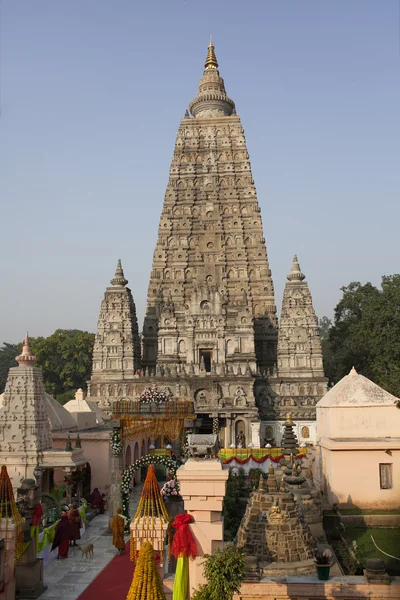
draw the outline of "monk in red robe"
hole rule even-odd
[[[70,535],[70,526],[68,516],[66,513],[62,513],[60,520],[55,527],[55,536],[51,550],[53,550],[58,547],[58,554],[57,559],[64,559],[68,558],[69,545]]]

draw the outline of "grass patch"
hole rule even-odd
[[[400,561],[389,558],[377,550],[371,538],[372,534],[377,545],[385,552],[400,558],[400,528],[354,528],[346,527],[345,536],[349,543],[355,540],[365,559],[372,558],[380,558],[385,562],[387,570],[390,575],[400,576]]]
[[[352,509],[339,509],[339,511],[343,516],[350,515],[400,515],[400,509],[387,510],[354,508]],[[323,514],[331,514],[331,511],[327,511],[327,512]]]
[[[331,510],[324,510],[323,513],[324,516],[337,516],[337,513],[335,511]]]

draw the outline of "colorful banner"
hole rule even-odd
[[[284,456],[283,452],[281,448],[231,448],[226,449],[221,449],[218,454],[218,458],[222,461],[223,464],[229,464],[233,461],[240,465],[244,465],[252,459],[256,463],[260,464],[264,462],[268,459],[275,463],[279,463]],[[307,448],[298,448],[296,458],[304,458],[307,452]]]

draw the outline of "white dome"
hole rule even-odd
[[[322,399],[316,404],[317,408],[334,407],[342,408],[343,407],[365,407],[394,406],[399,399],[378,386],[370,380],[362,375],[358,374],[354,366],[349,374],[341,379],[332,389],[328,391]]]

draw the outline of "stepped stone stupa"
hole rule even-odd
[[[243,127],[234,102],[227,95],[213,46],[210,42],[198,93],[189,105],[178,129],[151,271],[141,351],[134,303],[119,261],[116,275],[107,289],[101,308],[93,358],[93,372],[88,392],[104,409],[120,398],[136,398],[149,384],[168,390],[173,397],[193,400],[201,432],[209,433],[218,418],[221,444],[228,447],[241,436],[242,443],[259,445],[269,427],[279,444],[282,433],[282,426],[288,407],[299,426],[314,432],[315,404],[326,392],[318,327],[309,289],[295,257],[285,290],[279,334],[273,284],[258,202]]]
[[[274,468],[269,469],[267,485],[261,477],[259,488],[251,494],[248,504],[237,535],[237,547],[245,550],[246,554],[255,558],[262,572],[271,575],[304,574],[316,571],[313,560],[316,547],[316,543],[308,526],[304,521],[298,509],[292,492],[287,490],[283,478],[278,491]]]

